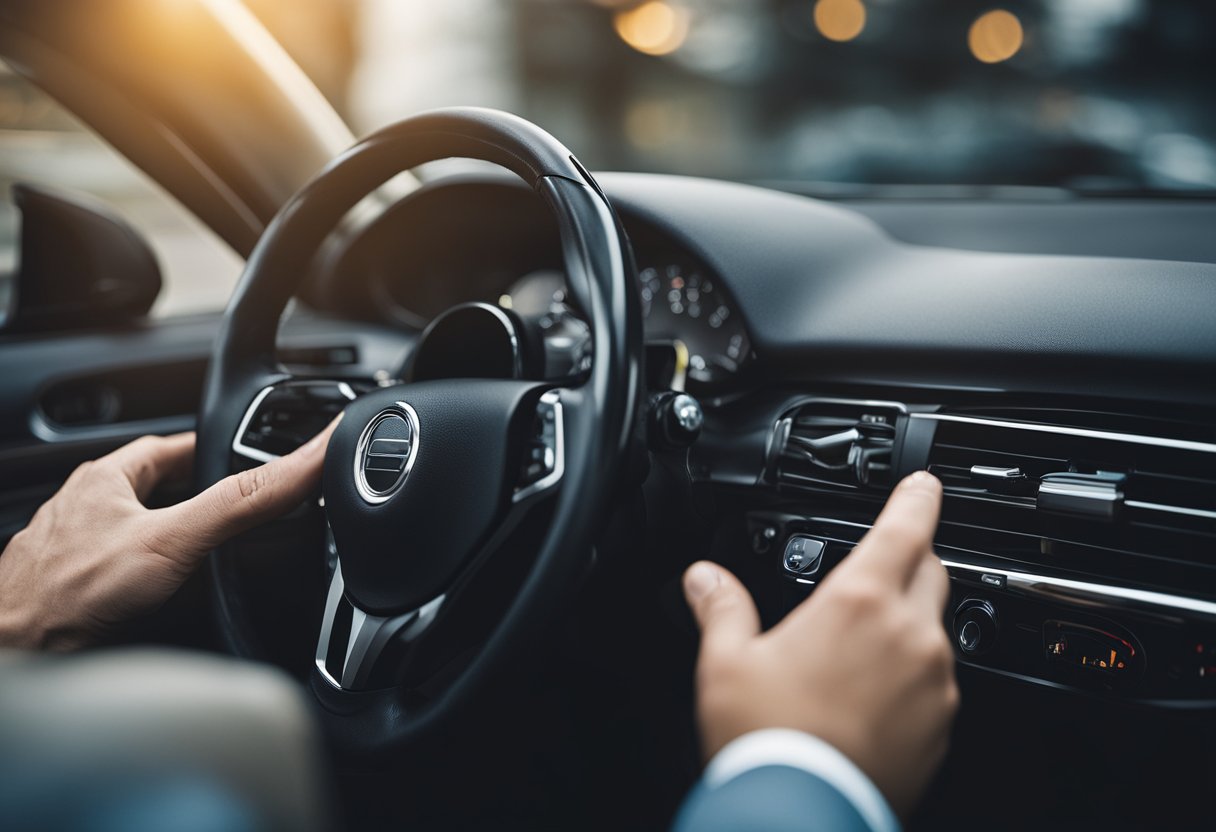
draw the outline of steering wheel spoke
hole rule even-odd
[[[358,690],[368,686],[377,662],[393,640],[407,644],[419,638],[433,624],[447,596],[441,595],[413,610],[392,616],[378,616],[359,609],[345,595],[345,587],[339,562],[331,578],[319,634],[315,660],[318,671],[332,686],[345,690]]]

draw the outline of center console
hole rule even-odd
[[[718,447],[694,448],[690,469],[696,478],[731,485],[749,496],[745,522],[751,554],[780,585],[783,611],[807,596],[864,536],[894,483],[910,472],[926,468],[943,482],[946,497],[935,548],[951,576],[951,596],[945,620],[961,664],[982,672],[1083,694],[1170,708],[1216,707],[1216,432],[1211,421],[1183,416],[1167,419],[1132,412],[1054,403],[1052,408],[1000,396],[934,401],[919,392],[903,400],[833,396],[782,397],[764,420],[739,408],[710,411]],[[743,444],[758,451],[749,473]]]

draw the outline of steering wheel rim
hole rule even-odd
[[[408,704],[401,688],[353,691],[337,689],[315,668],[309,682],[321,706],[322,720],[340,747],[364,757],[395,749],[426,736],[474,699],[504,660],[535,633],[583,571],[597,531],[603,525],[633,441],[640,398],[642,348],[641,317],[628,241],[604,193],[568,149],[539,127],[508,113],[478,108],[454,108],[425,113],[377,131],[334,160],[280,210],[253,251],[223,319],[207,372],[200,412],[196,470],[197,486],[206,487],[231,473],[233,440],[252,401],[265,387],[291,379],[274,357],[278,323],[319,245],[352,206],[397,173],[437,159],[461,157],[493,162],[517,174],[537,192],[557,219],[570,296],[590,323],[593,363],[583,385],[561,390],[565,414],[565,469],[554,497],[552,518],[527,576],[483,647],[438,699],[420,707]],[[259,650],[247,607],[249,599],[241,597],[235,560],[221,550],[211,554],[209,568],[220,629],[228,648],[239,656],[258,657]],[[330,460],[326,461],[326,489],[330,488]]]

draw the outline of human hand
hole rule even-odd
[[[304,501],[319,477],[329,437],[333,424],[292,454],[226,478],[192,499],[167,508],[147,509],[143,503],[157,485],[189,476],[196,441],[193,433],[138,439],[106,456],[78,467],[54,496],[38,510],[27,528],[15,536],[0,557],[0,646],[68,650],[87,645],[118,624],[160,607],[184,582],[208,552],[236,534],[282,514]]]
[[[710,757],[730,741],[753,730],[782,727],[802,730],[828,742],[856,763],[878,787],[898,814],[910,811],[946,752],[950,725],[959,700],[952,649],[941,619],[949,591],[948,575],[931,548],[941,505],[941,483],[921,471],[900,482],[871,531],[811,596],[771,630],[762,634],[756,607],[744,586],[726,570],[708,562],[697,562],[685,573],[684,589],[703,635],[697,669],[697,711],[704,750]]]

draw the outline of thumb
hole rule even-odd
[[[191,499],[156,512],[163,530],[162,539],[168,538],[165,552],[196,557],[220,545],[232,537],[255,526],[286,513],[307,499],[319,479],[329,438],[337,424],[337,419],[327,428],[290,454],[225,478]]]
[[[732,652],[760,633],[760,624],[758,612],[748,591],[736,577],[727,570],[708,561],[700,561],[691,565],[684,575],[683,586],[686,599],[696,618],[702,637],[702,652]]]

